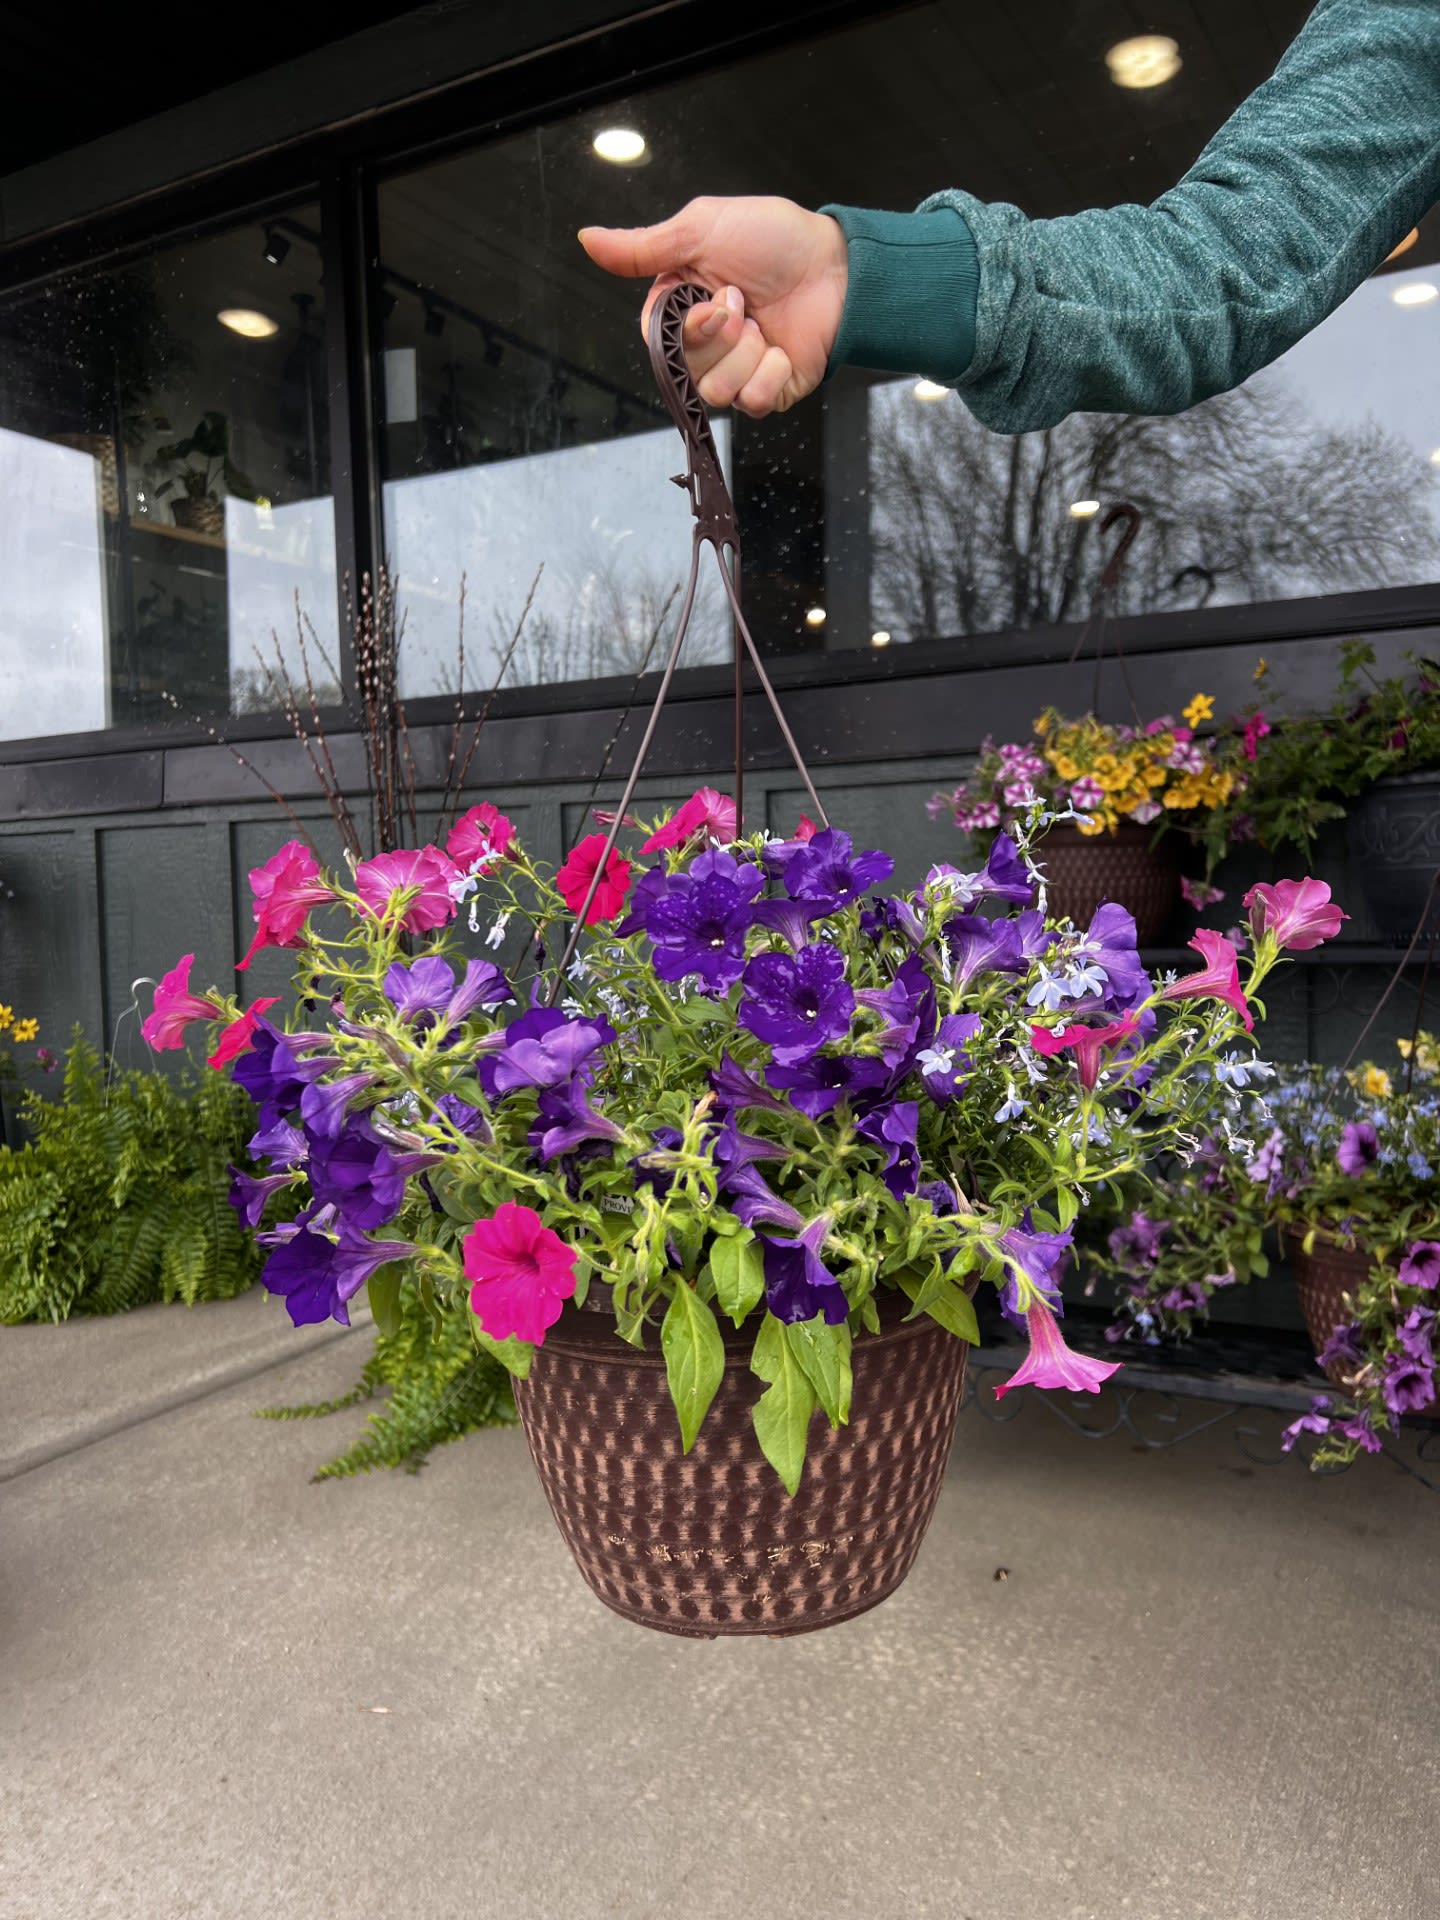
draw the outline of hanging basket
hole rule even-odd
[[[1126,822],[1111,832],[1087,837],[1073,827],[1055,828],[1043,843],[1042,860],[1046,872],[1050,911],[1070,918],[1077,927],[1085,928],[1098,905],[1108,901],[1126,907],[1134,917],[1140,946],[1163,944],[1179,907],[1181,873],[1179,844],[1169,835],[1155,845],[1153,828]]]
[[[558,1526],[587,1584],[606,1605],[635,1623],[687,1637],[797,1634],[836,1624],[880,1604],[907,1576],[935,1510],[961,1400],[967,1345],[926,1318],[905,1322],[906,1299],[879,1295],[881,1332],[857,1335],[853,1349],[853,1414],[849,1424],[833,1431],[822,1412],[813,1416],[803,1477],[792,1499],[759,1449],[751,1417],[761,1386],[747,1368],[753,1330],[727,1331],[725,1374],[691,1452],[683,1453],[662,1355],[622,1343],[608,1314],[567,1309],[535,1355],[529,1379],[516,1384],[516,1400],[532,1456]]]
[[[1440,867],[1440,770],[1382,779],[1352,802],[1345,825],[1351,867],[1373,921],[1386,938],[1401,945],[1417,935],[1440,935],[1440,897],[1431,888]]]
[[[1354,1298],[1370,1273],[1374,1259],[1364,1247],[1351,1248],[1317,1238],[1311,1253],[1304,1251],[1302,1234],[1287,1230],[1285,1238],[1304,1320],[1317,1357],[1337,1329],[1354,1318],[1345,1297]],[[1333,1386],[1346,1391],[1344,1365],[1335,1362],[1323,1369]],[[1419,1412],[1426,1418],[1440,1417],[1440,1402],[1433,1400]]]

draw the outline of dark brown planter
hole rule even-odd
[[[1302,1234],[1287,1231],[1286,1242],[1302,1313],[1317,1358],[1337,1328],[1354,1318],[1344,1301],[1347,1295],[1354,1296],[1368,1276],[1372,1262],[1369,1252],[1362,1248],[1349,1248],[1317,1238],[1311,1253],[1304,1252]],[[1332,1384],[1344,1389],[1344,1366],[1333,1363],[1324,1370]]]
[[[185,529],[215,536],[223,535],[225,526],[223,502],[210,495],[180,497],[171,503],[172,515],[176,525]]]
[[[1351,868],[1372,917],[1381,933],[1398,944],[1408,942],[1422,926],[1425,933],[1440,932],[1440,897],[1431,895],[1431,886],[1440,867],[1440,770],[1384,778],[1352,802],[1345,822]]]
[[[1145,946],[1164,943],[1180,901],[1180,844],[1172,835],[1153,846],[1153,827],[1122,822],[1114,834],[1083,835],[1073,827],[1056,828],[1045,839],[1038,855],[1047,875],[1049,908],[1054,916],[1067,916],[1083,929],[1098,906],[1107,900],[1127,908],[1135,917],[1138,943]]]
[[[935,1510],[964,1386],[966,1345],[925,1318],[903,1324],[904,1297],[881,1297],[882,1332],[853,1343],[853,1419],[835,1432],[819,1411],[812,1420],[807,1464],[793,1500],[759,1450],[750,1415],[763,1386],[748,1370],[753,1331],[727,1329],[725,1374],[690,1455],[683,1454],[658,1343],[642,1352],[620,1341],[608,1316],[567,1309],[535,1356],[529,1380],[515,1383],[521,1421],[552,1512],[586,1582],[607,1606],[638,1624],[689,1637],[799,1634],[853,1618],[888,1597],[907,1576]]]

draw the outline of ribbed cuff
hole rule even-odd
[[[919,213],[895,213],[828,205],[818,210],[836,219],[848,242],[848,280],[846,301],[826,376],[845,364],[890,372],[921,374],[945,385],[964,374],[974,354],[979,274],[978,254],[969,226],[959,213],[947,207]]]

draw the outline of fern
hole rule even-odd
[[[150,1301],[224,1299],[246,1290],[258,1276],[260,1259],[227,1203],[230,1163],[245,1165],[245,1142],[253,1128],[253,1111],[246,1096],[220,1075],[178,1084],[156,1073],[129,1071],[107,1077],[99,1054],[77,1034],[66,1061],[62,1097],[54,1103],[28,1093],[21,1111],[30,1142],[19,1149],[0,1148],[0,1324],[120,1312]]]
[[[315,1473],[316,1480],[348,1477],[379,1468],[400,1467],[418,1473],[432,1450],[482,1427],[513,1425],[517,1417],[509,1377],[498,1361],[475,1346],[463,1300],[434,1322],[413,1289],[406,1287],[400,1297],[400,1327],[392,1334],[381,1333],[354,1389],[334,1401],[261,1410],[261,1417],[273,1419],[316,1418],[363,1402],[388,1387],[388,1398],[368,1417],[362,1437]]]

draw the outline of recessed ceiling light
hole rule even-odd
[[[1100,511],[1100,502],[1093,499],[1083,499],[1071,503],[1068,509],[1070,517],[1078,519],[1086,519],[1094,516]]]
[[[626,165],[637,164],[645,155],[647,150],[644,136],[631,128],[615,127],[602,130],[593,137],[592,148],[598,157],[613,164]]]
[[[1394,289],[1391,298],[1397,304],[1405,307],[1418,306],[1430,303],[1440,297],[1440,288],[1432,282],[1409,282]]]
[[[272,317],[255,310],[235,308],[220,310],[216,316],[219,322],[234,333],[249,339],[261,339],[275,335],[279,329],[278,324]]]
[[[826,611],[824,607],[817,605],[813,605],[806,610],[804,617],[806,624],[814,629],[824,625],[826,618]]]
[[[892,637],[889,631],[883,630],[877,630],[871,634],[871,643],[873,647],[882,648],[889,645]]]
[[[1166,35],[1151,34],[1131,37],[1111,47],[1104,55],[1111,79],[1118,86],[1129,89],[1146,89],[1160,85],[1173,78],[1183,64],[1177,43]]]
[[[926,402],[942,400],[950,393],[951,389],[928,379],[922,379],[915,383],[912,392],[915,399]]]
[[[1396,259],[1408,251],[1415,245],[1419,238],[1418,228],[1412,228],[1406,236],[1385,256],[1385,263]]]

